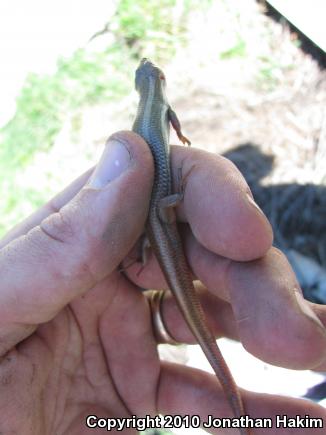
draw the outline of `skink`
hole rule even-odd
[[[169,138],[170,121],[182,143],[191,143],[182,134],[180,124],[176,115],[171,108],[165,94],[166,81],[163,72],[147,59],[142,59],[136,71],[135,86],[140,96],[137,114],[132,129],[141,136],[148,143],[154,159],[154,180],[146,231],[152,248],[158,260],[167,282],[190,329],[197,340],[222,386],[235,417],[239,417],[245,414],[243,403],[238,389],[218,347],[214,336],[207,326],[206,318],[192,280],[189,268],[186,261],[180,236],[177,229],[175,213],[173,207],[178,203],[178,195],[173,194],[170,166]],[[242,435],[248,435],[249,431],[243,428],[239,430]]]

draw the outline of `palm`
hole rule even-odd
[[[115,272],[64,309],[51,321],[41,326],[26,340],[5,356],[8,360],[15,357],[15,388],[11,388],[7,396],[2,395],[3,402],[0,406],[5,415],[11,415],[12,419],[7,424],[12,431],[14,426],[17,433],[32,434],[60,433],[79,434],[89,431],[85,425],[86,416],[90,414],[105,417],[115,416],[126,417],[133,414],[142,415],[154,412],[159,366],[155,342],[152,335],[149,311],[146,301],[142,294],[119,273]],[[20,419],[11,407],[17,408],[17,403],[21,403]],[[8,386],[11,378],[8,372]]]

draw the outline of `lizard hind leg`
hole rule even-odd
[[[143,267],[148,263],[150,248],[151,250],[151,245],[148,236],[145,234],[144,234],[142,239],[141,250],[141,257],[142,267]]]
[[[181,196],[181,200],[179,201],[183,200],[187,182],[189,177],[189,176],[195,167],[197,165],[192,165],[185,175],[183,176],[181,167],[178,168],[177,179],[177,183],[179,195]]]
[[[138,245],[135,249],[136,251],[136,255],[132,256],[128,256],[130,261],[126,264],[120,265],[118,269],[119,272],[123,272],[125,271],[136,263],[141,263],[141,265],[138,271],[137,272],[137,276],[139,276],[148,262],[149,257],[149,253],[151,248],[150,242],[146,234],[147,233],[143,233],[140,238],[137,244]]]
[[[141,266],[138,271],[137,273],[137,277],[140,275],[148,262],[149,258],[149,254],[151,250],[151,245],[148,237],[146,233],[144,234],[143,234],[141,242],[141,254],[140,258],[141,262]]]
[[[182,201],[183,197],[183,195],[179,193],[174,193],[176,194],[172,194],[160,199],[159,204],[158,212],[160,220],[164,223],[167,224],[171,224],[175,222],[176,222],[176,218],[174,208]]]
[[[160,220],[164,223],[170,224],[176,221],[175,213],[173,209],[179,205],[183,201],[187,180],[195,165],[193,165],[184,177],[182,174],[182,169],[180,166],[178,169],[177,178],[178,192],[167,196],[163,198],[159,201],[159,214]]]

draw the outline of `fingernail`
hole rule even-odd
[[[312,320],[320,327],[324,328],[323,324],[310,307],[309,304],[304,298],[301,293],[298,289],[295,289],[294,293],[299,307],[303,313],[304,314]]]
[[[102,155],[99,162],[96,167],[87,184],[91,187],[96,189],[100,189],[105,187],[109,183],[118,177],[129,167],[131,159],[129,151],[123,143],[115,138],[108,140]]]

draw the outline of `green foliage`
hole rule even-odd
[[[77,50],[69,59],[59,59],[56,72],[51,75],[29,74],[18,98],[16,114],[8,124],[0,130],[0,169],[11,169],[28,162],[35,152],[49,148],[53,143],[67,115],[72,113],[78,108],[121,97],[129,86],[126,79],[133,56],[141,57],[145,51],[149,57],[154,54],[157,61],[170,57],[176,42],[185,30],[185,22],[187,13],[194,4],[199,4],[198,0],[185,0],[181,2],[174,0],[161,0],[156,2],[125,0],[120,0],[110,26],[115,37],[116,42],[102,52],[93,52],[85,48]]]
[[[85,49],[78,49],[70,59],[59,59],[56,72],[52,75],[46,75],[30,74],[27,78],[24,86],[17,100],[17,108],[15,116],[0,132],[1,137],[0,166],[4,166],[9,170],[28,162],[36,151],[43,150],[51,146],[61,128],[67,114],[81,107],[121,96],[125,92],[126,86],[120,74],[110,74],[109,65],[117,47],[115,47],[100,53],[89,52]]]
[[[220,59],[223,60],[229,59],[237,57],[245,57],[246,55],[246,43],[243,39],[239,38],[236,44],[232,47],[227,50],[220,53]]]
[[[293,69],[293,63],[289,62],[279,59],[275,56],[273,57],[263,56],[258,57],[258,64],[259,66],[257,72],[257,83],[260,88],[265,91],[270,91],[277,88],[280,84],[282,80],[283,75],[283,71]]]
[[[118,40],[124,43],[131,49],[134,56],[138,58],[146,54],[149,58],[154,56],[157,61],[164,61],[168,59],[173,55],[176,44],[184,42],[184,38],[186,30],[187,17],[191,9],[197,6],[203,7],[208,2],[196,0],[159,0],[154,1],[142,0],[120,0],[116,13],[113,19],[110,23],[110,27]]]

